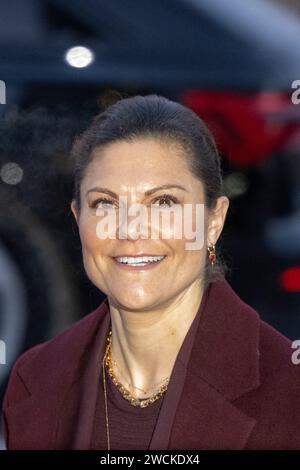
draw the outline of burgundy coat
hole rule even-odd
[[[260,319],[259,314],[236,294],[225,279],[212,283],[206,293],[188,362],[180,371],[185,376],[182,388],[176,389],[175,377],[172,385],[178,396],[176,400],[168,387],[159,416],[156,435],[151,444],[152,449],[300,449],[300,365],[293,365],[291,341]],[[99,307],[52,340],[29,349],[16,361],[11,373],[3,404],[3,417],[7,449],[89,449],[93,424],[103,349],[110,324],[110,316],[106,298]]]

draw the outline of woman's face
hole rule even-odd
[[[93,159],[87,168],[81,184],[81,209],[79,214],[73,201],[71,207],[78,224],[82,247],[84,266],[89,278],[109,299],[117,307],[134,311],[158,309],[171,305],[195,282],[200,282],[206,258],[207,243],[211,244],[216,242],[222,230],[229,201],[226,197],[219,198],[215,212],[210,215],[204,207],[204,224],[202,218],[196,222],[196,204],[204,204],[204,191],[202,183],[191,174],[178,146],[152,138],[141,138],[131,142],[119,141],[94,152]],[[160,262],[148,264],[144,267],[133,267],[119,263],[115,258],[122,256],[135,256],[141,254],[159,256],[165,256]],[[144,218],[141,226],[133,222],[138,218],[132,213],[125,212],[127,229],[123,221],[119,223],[120,195],[126,203],[128,212],[131,204],[143,204]],[[190,230],[203,232],[203,247],[195,249],[187,249],[185,244],[196,240],[184,228],[183,222],[184,216],[190,225]],[[110,230],[110,238],[98,233],[102,233],[98,226],[104,215],[116,216],[116,227]],[[170,215],[170,223],[163,223],[161,214],[155,222],[150,213],[158,215],[158,208],[166,216]],[[175,207],[183,226],[181,230],[172,208]],[[192,216],[184,213],[184,204],[189,205]],[[141,227],[148,230],[147,235],[141,236]],[[108,209],[100,215],[96,208]],[[168,189],[156,189],[164,185],[169,185]],[[118,233],[118,228],[122,229],[122,238]],[[111,192],[104,192],[104,188]],[[109,201],[100,201],[104,198]]]

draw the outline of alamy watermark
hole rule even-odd
[[[119,196],[120,209],[117,211],[111,207],[107,209],[97,205],[96,215],[102,218],[96,225],[96,234],[99,239],[126,239],[129,232],[132,238],[140,237],[143,239],[151,238],[152,239],[168,239],[173,238],[177,239],[194,240],[185,243],[186,250],[200,250],[204,244],[204,204],[174,204],[171,206],[164,207],[152,205],[149,219],[149,211],[146,205],[137,203],[131,204],[128,209],[126,196]],[[128,225],[127,214],[133,218]]]
[[[0,104],[6,104],[6,85],[4,81],[2,80],[0,80]]]
[[[292,88],[296,90],[292,93],[291,98],[292,103],[296,105],[300,104],[300,80],[294,80],[291,85]]]
[[[6,345],[4,341],[2,340],[0,340],[0,365],[2,365],[6,364]]]
[[[300,340],[294,340],[292,343],[291,348],[296,350],[292,353],[291,359],[292,363],[295,365],[299,365],[300,363]]]

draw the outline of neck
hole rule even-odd
[[[197,279],[171,303],[163,308],[140,312],[124,310],[109,301],[112,329],[112,360],[117,362],[117,367],[113,366],[114,373],[117,379],[138,398],[144,397],[143,393],[136,388],[128,388],[128,382],[139,389],[156,391],[152,388],[165,378],[170,376],[178,353],[186,335],[199,309],[203,293],[202,281]],[[157,385],[156,390],[161,386]]]

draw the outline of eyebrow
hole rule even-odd
[[[158,187],[152,188],[144,192],[144,196],[149,196],[156,192],[160,190],[167,189],[171,189],[175,188],[180,189],[186,192],[187,192],[187,189],[180,185],[176,184],[166,184]],[[86,196],[91,192],[96,192],[105,193],[109,195],[114,198],[118,198],[118,195],[114,192],[108,189],[109,188],[99,187],[97,186],[90,189],[86,192]]]

